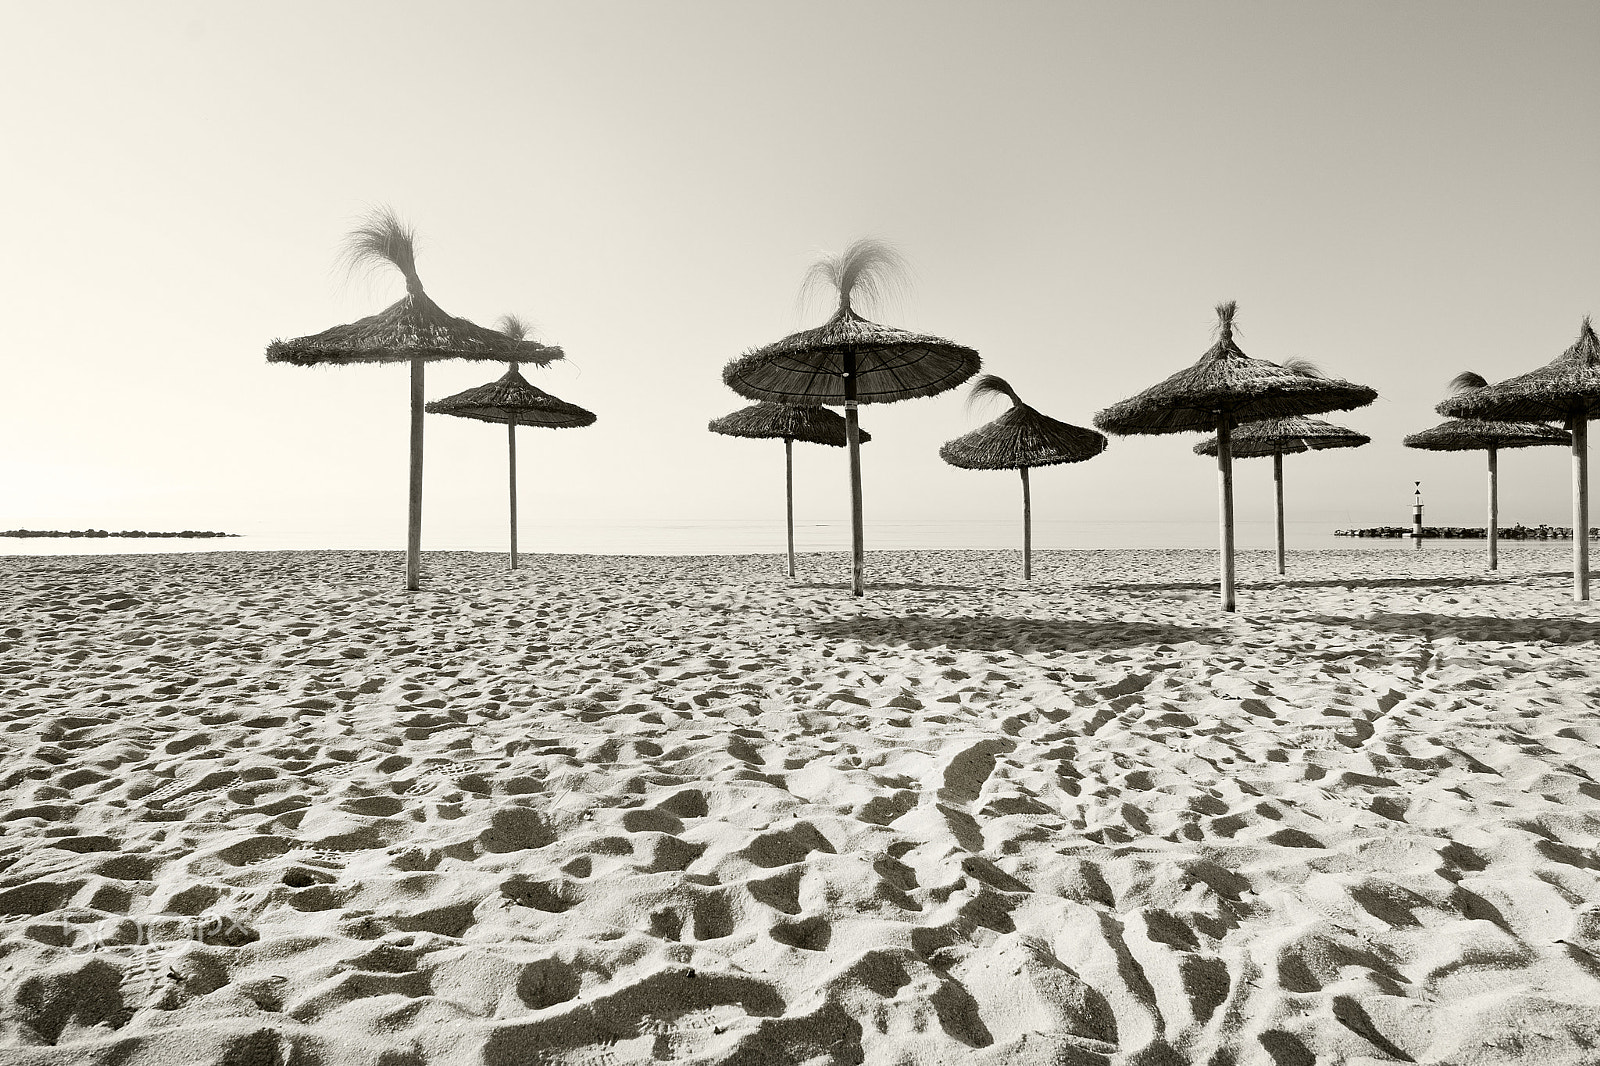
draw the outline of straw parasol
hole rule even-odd
[[[1029,479],[1029,468],[1085,461],[1102,453],[1108,441],[1101,433],[1049,418],[1021,400],[1010,384],[996,375],[982,375],[970,392],[968,405],[985,397],[1003,395],[1012,400],[1012,407],[1004,414],[976,430],[943,444],[938,452],[942,460],[956,467],[980,470],[1013,469],[1020,471],[1023,501],[1023,578],[1031,580],[1031,497]]]
[[[424,364],[431,360],[454,359],[525,362],[543,365],[563,357],[562,349],[512,337],[447,314],[427,296],[415,269],[415,236],[410,227],[401,222],[391,208],[380,208],[365,218],[346,238],[342,259],[351,271],[392,266],[406,279],[406,295],[385,310],[351,324],[336,326],[314,335],[288,340],[274,340],[266,349],[266,360],[304,366],[335,364],[402,362],[410,363],[410,454],[406,590],[419,589],[423,467]]]
[[[1220,339],[1193,365],[1133,397],[1098,413],[1093,421],[1098,428],[1118,435],[1216,431],[1218,442],[1222,610],[1235,611],[1233,543],[1232,428],[1243,423],[1354,408],[1373,402],[1377,394],[1372,388],[1307,372],[1308,368],[1286,366],[1246,356],[1233,340],[1237,304],[1231,301],[1218,306]]]
[[[507,425],[509,492],[509,569],[518,569],[516,431],[518,425],[557,429],[590,426],[597,420],[592,412],[552,396],[527,382],[514,363],[502,377],[493,382],[426,404],[427,413],[451,415]],[[529,329],[526,323],[515,315],[505,315],[499,322],[500,332],[517,340],[525,339]]]
[[[1308,451],[1358,447],[1370,443],[1370,436],[1315,418],[1296,416],[1244,424],[1231,438],[1234,458],[1272,457],[1275,493],[1275,527],[1278,574],[1286,573],[1285,527],[1283,496],[1283,456]],[[1194,447],[1197,454],[1212,456],[1217,455],[1217,437],[1211,437]],[[1315,368],[1306,363],[1291,360],[1285,363],[1286,368],[1315,373]]]
[[[1447,417],[1492,421],[1561,422],[1570,431],[1573,472],[1573,541],[1574,599],[1589,600],[1587,424],[1600,410],[1600,344],[1590,318],[1585,315],[1577,341],[1551,363],[1533,371],[1490,386],[1478,375],[1462,374],[1453,384],[1461,391],[1436,406],[1438,413]]]
[[[786,482],[786,519],[789,578],[796,577],[793,495],[793,470],[792,447],[795,440],[842,448],[847,442],[845,419],[821,406],[761,402],[709,421],[708,430],[719,434],[758,439],[783,439],[785,447]],[[864,444],[872,439],[869,432],[859,431],[859,441]]]
[[[976,350],[936,337],[874,323],[856,314],[851,302],[856,293],[868,299],[881,295],[903,268],[899,255],[880,241],[865,239],[854,242],[841,254],[824,258],[812,266],[807,281],[824,281],[838,292],[838,307],[832,317],[820,327],[797,333],[731,361],[723,370],[723,381],[738,394],[754,400],[844,407],[850,464],[852,514],[853,594],[864,595],[864,542],[857,406],[862,403],[884,403],[935,395],[958,386],[978,371],[981,363]]]
[[[1499,449],[1571,444],[1571,433],[1541,423],[1521,422],[1497,422],[1455,419],[1426,430],[1406,436],[1403,441],[1404,446],[1423,450],[1444,451],[1482,450],[1487,452],[1488,496],[1487,546],[1488,569],[1495,570],[1498,564],[1498,486],[1497,453]],[[1457,381],[1467,383],[1469,387],[1481,387],[1487,383],[1480,376],[1469,373],[1458,376]]]

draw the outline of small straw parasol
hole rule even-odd
[[[1589,600],[1587,423],[1600,411],[1600,344],[1589,316],[1585,316],[1577,341],[1551,363],[1535,370],[1490,386],[1476,374],[1461,374],[1453,384],[1461,391],[1437,405],[1436,412],[1447,417],[1489,421],[1560,422],[1570,431],[1573,473],[1573,593],[1575,600]]]
[[[796,578],[793,494],[793,468],[792,445],[795,440],[841,448],[847,444],[845,419],[821,406],[795,405],[770,402],[760,402],[710,421],[707,428],[713,432],[731,436],[761,439],[783,439],[785,447],[786,479],[786,516],[788,577]],[[864,443],[871,441],[870,433],[859,431],[859,442]]]
[[[351,272],[392,265],[406,279],[406,296],[377,314],[309,336],[271,342],[266,351],[267,361],[303,365],[408,362],[410,366],[410,445],[406,590],[419,589],[423,468],[424,363],[444,359],[526,362],[542,365],[563,358],[562,349],[512,337],[447,314],[427,296],[415,269],[415,233],[388,207],[373,211],[348,235],[341,258]]]
[[[493,382],[426,404],[427,413],[451,415],[507,425],[509,490],[509,569],[518,569],[518,532],[516,430],[518,425],[557,429],[590,426],[597,420],[593,413],[550,395],[527,382],[514,363],[502,377]],[[500,332],[517,340],[525,339],[530,327],[516,315],[505,315],[499,322]]]
[[[1235,425],[1269,419],[1353,409],[1371,403],[1378,394],[1368,387],[1305,372],[1305,367],[1286,366],[1246,356],[1233,340],[1237,304],[1231,301],[1217,306],[1220,339],[1193,365],[1131,398],[1099,412],[1093,421],[1098,428],[1118,435],[1216,431],[1218,441],[1221,598],[1223,611],[1235,611],[1232,470],[1232,432]]]
[[[1283,494],[1283,456],[1308,451],[1358,447],[1370,443],[1370,436],[1315,418],[1296,416],[1243,424],[1231,440],[1234,458],[1272,457],[1275,494],[1275,530],[1278,574],[1286,574],[1285,524]],[[1217,455],[1217,437],[1211,437],[1194,447],[1196,454],[1212,456]],[[1315,368],[1306,363],[1290,360],[1284,364],[1286,368],[1315,373]]]
[[[942,445],[938,453],[944,461],[959,468],[981,470],[1012,469],[1020,471],[1023,501],[1023,580],[1031,580],[1031,497],[1029,479],[1029,468],[1085,461],[1105,451],[1108,441],[1101,433],[1049,418],[1021,400],[1008,381],[991,374],[980,377],[971,390],[968,405],[985,397],[999,395],[1009,397],[1013,406],[1004,414],[981,427]]]
[[[1444,451],[1482,450],[1487,452],[1488,498],[1487,549],[1488,569],[1495,570],[1498,565],[1498,472],[1497,453],[1499,449],[1571,444],[1571,433],[1541,423],[1519,422],[1497,422],[1455,419],[1426,430],[1406,436],[1403,441],[1404,446],[1423,450]],[[1455,381],[1467,383],[1467,387],[1481,387],[1487,383],[1479,376],[1469,372],[1458,377]]]
[[[825,257],[813,265],[806,282],[825,281],[838,291],[838,308],[825,325],[791,335],[730,362],[723,370],[723,381],[738,394],[759,401],[844,407],[850,466],[852,514],[852,592],[857,596],[864,595],[864,536],[857,406],[862,403],[882,403],[935,395],[958,386],[977,372],[981,364],[977,351],[949,341],[871,322],[853,311],[852,296],[879,297],[904,267],[899,255],[881,241],[864,239],[853,242],[842,254]]]

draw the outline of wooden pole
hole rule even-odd
[[[855,596],[864,596],[864,532],[857,404],[856,359],[854,351],[846,351],[843,370],[844,382],[846,430],[851,485],[852,523],[852,591]]]
[[[1220,569],[1222,611],[1232,612],[1236,611],[1234,556],[1234,528],[1231,439],[1231,416],[1226,412],[1218,412],[1218,451],[1221,558]]]
[[[516,418],[514,413],[508,417],[509,524],[509,569],[514,570],[518,569],[518,514],[517,493]]]
[[[1031,580],[1031,497],[1028,468],[1025,466],[1020,468],[1023,496],[1023,574],[1024,580]]]
[[[1285,560],[1285,528],[1283,486],[1283,456],[1281,452],[1273,455],[1274,463],[1274,472],[1276,515],[1277,571],[1281,577],[1286,573]]]
[[[417,591],[420,587],[420,561],[422,510],[424,422],[424,359],[414,357],[410,361],[410,444],[409,467],[408,530],[406,567],[406,591]]]
[[[1587,447],[1587,411],[1579,411],[1571,421],[1573,468],[1573,532],[1574,598],[1580,601],[1589,601],[1589,543]]]
[[[1490,445],[1487,450],[1488,507],[1487,533],[1488,570],[1497,570],[1498,560],[1497,550],[1498,532],[1497,449]]]
[[[788,565],[788,576],[792,579],[796,577],[795,541],[794,528],[792,438],[784,438],[786,466],[786,518]]]

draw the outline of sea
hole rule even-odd
[[[611,522],[592,521],[524,522],[519,530],[519,550],[525,554],[680,555],[773,554],[786,550],[783,523],[714,519]],[[389,529],[370,525],[311,529],[245,528],[236,537],[188,539],[146,538],[0,538],[0,555],[144,554],[186,552],[306,550],[326,549],[403,550],[404,526]],[[1219,536],[1215,522],[1157,521],[1038,521],[1033,524],[1033,550],[1138,548],[1145,549],[1216,548]],[[868,521],[865,532],[867,550],[944,550],[1021,549],[1020,521],[969,519],[932,521]],[[1353,549],[1380,551],[1418,550],[1411,540],[1335,536],[1334,527],[1324,523],[1290,521],[1285,527],[1288,550]],[[453,525],[441,523],[424,525],[423,550],[506,551],[508,535],[504,525]],[[797,522],[796,547],[799,552],[841,552],[850,550],[849,522]],[[1275,540],[1271,521],[1237,523],[1236,547],[1243,550],[1272,548]],[[1423,550],[1482,545],[1482,540],[1425,540]],[[1502,552],[1546,542],[1501,541]]]

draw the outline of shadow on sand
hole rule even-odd
[[[865,616],[821,621],[810,628],[824,639],[844,640],[851,639],[874,644],[894,644],[917,642],[965,650],[992,651],[1091,651],[1188,642],[1209,642],[1225,635],[1223,630],[1202,626],[1181,626],[1142,622],[1063,622],[981,615],[954,617],[930,617],[918,616],[883,618]]]
[[[1542,641],[1559,644],[1586,644],[1600,642],[1600,622],[1571,618],[1526,618],[1495,616],[1460,616],[1425,613],[1380,613],[1365,617],[1343,617],[1331,615],[1309,615],[1260,620],[1291,624],[1356,627],[1383,633],[1411,634],[1431,639],[1452,638],[1468,642],[1521,642]]]
[[[1564,571],[1538,573],[1472,576],[1400,577],[1391,578],[1363,577],[1357,574],[1341,578],[1291,579],[1239,582],[1236,587],[1241,591],[1268,591],[1279,588],[1328,588],[1342,586],[1361,588],[1417,588],[1481,586],[1516,584],[1529,579],[1567,576]],[[1147,582],[1084,583],[1075,587],[1088,591],[1207,590],[1217,591],[1219,582],[1213,580],[1202,582]]]
[[[993,587],[978,581],[968,585],[941,584],[909,582],[868,582],[865,589],[869,594],[876,590],[946,591],[973,592],[981,590],[989,590]],[[852,586],[847,582],[808,582],[796,582],[792,587],[804,589],[850,591]]]

